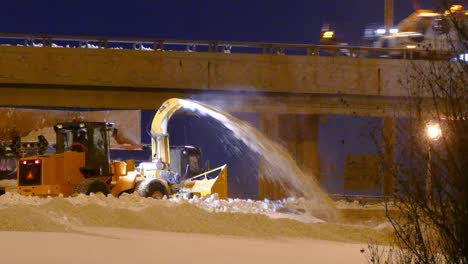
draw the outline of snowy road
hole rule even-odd
[[[307,239],[261,239],[193,234],[174,233],[153,231],[115,228],[84,228],[82,234],[73,233],[39,232],[0,232],[0,239],[2,263],[34,263],[38,264],[47,263],[111,263],[116,264],[127,263],[270,263],[365,263],[365,257],[360,251],[366,245]]]

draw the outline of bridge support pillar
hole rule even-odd
[[[309,176],[318,178],[319,172],[318,166],[319,162],[317,151],[318,119],[317,115],[271,114],[261,114],[260,119],[260,130],[270,139],[283,146],[296,162],[299,167]],[[272,182],[268,180],[268,171],[266,166],[268,166],[264,160],[260,160],[259,171],[259,190],[258,188],[259,199],[279,199],[284,198],[287,194],[287,190],[283,190],[279,184]]]
[[[388,168],[384,170],[382,192],[383,196],[388,196],[393,194],[395,190],[395,182],[394,175],[390,171],[391,167],[395,160],[395,153],[396,131],[396,123],[395,118],[389,117],[384,117],[383,122],[383,151],[385,166]]]

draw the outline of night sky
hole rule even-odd
[[[82,35],[124,37],[145,37],[202,40],[222,40],[299,43],[318,43],[321,25],[328,22],[332,25],[343,42],[352,42],[361,38],[364,27],[370,23],[383,24],[383,0],[271,0],[267,1],[261,0],[173,0],[169,1],[153,0],[98,1],[78,0],[34,1],[25,0],[21,1],[2,1],[0,12],[0,33],[38,33],[68,35]],[[395,0],[395,24],[413,11],[412,3],[416,0]],[[431,8],[434,0],[420,0],[420,6]]]

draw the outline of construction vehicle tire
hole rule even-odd
[[[168,195],[167,191],[165,187],[160,181],[156,180],[152,180],[146,184],[142,184],[139,181],[135,187],[135,192],[137,192],[140,196],[147,197],[151,197],[157,199],[163,199],[164,197],[168,197]]]
[[[101,193],[105,195],[106,196],[110,193],[109,186],[108,188],[107,184],[100,180],[96,179],[86,179],[81,182],[75,187],[74,192],[75,194],[79,194],[82,193],[88,195],[92,193]]]
[[[139,194],[141,197],[142,195],[140,193],[140,186],[143,181],[137,181],[134,186],[133,192]]]

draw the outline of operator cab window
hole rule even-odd
[[[61,131],[63,139],[63,145],[64,151],[74,151],[76,146],[76,142],[82,144],[85,149],[87,145],[87,132],[86,128],[82,128],[78,130],[77,131],[69,129],[64,129]]]
[[[105,147],[105,139],[106,141],[105,132],[106,134],[105,128],[101,127],[95,127],[93,132],[93,144],[96,150],[96,153],[99,155],[105,155],[106,150]]]
[[[191,174],[192,176],[197,174],[201,172],[199,164],[199,156],[197,155],[189,155],[189,161]]]
[[[71,151],[71,149],[73,141],[73,135],[72,130],[65,130],[65,129],[61,131],[63,139],[63,151]]]

